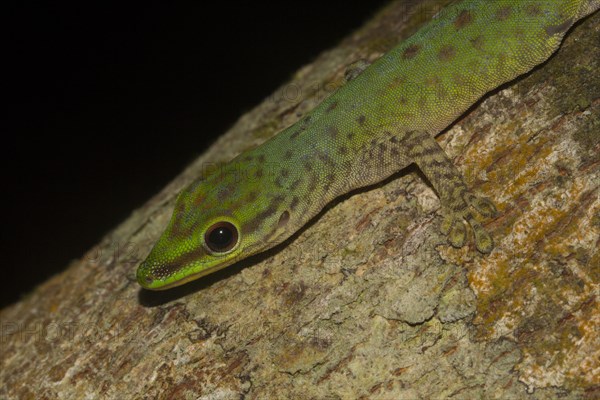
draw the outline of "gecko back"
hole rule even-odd
[[[545,60],[558,48],[564,35],[577,20],[599,8],[600,0],[565,0],[559,1],[525,0],[465,0],[446,8],[410,38],[396,47],[294,124],[260,146],[237,157],[216,173],[193,183],[179,195],[168,227],[138,270],[138,282],[147,289],[165,289],[201,277],[282,242],[304,225],[334,198],[354,188],[377,182],[412,163],[418,166],[438,194],[445,217],[440,227],[452,246],[459,247],[465,244],[471,230],[476,248],[484,254],[493,250],[493,239],[478,222],[477,213],[487,218],[495,214],[492,202],[471,193],[458,170],[433,138],[476,101],[492,89],[528,71]]]

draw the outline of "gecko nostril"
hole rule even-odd
[[[143,274],[142,269],[143,264],[138,270],[137,279],[140,284],[141,285],[145,287],[150,286],[155,280],[154,276],[150,273],[144,273]]]

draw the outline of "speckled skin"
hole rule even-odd
[[[300,120],[260,146],[237,157],[218,171],[192,184],[179,195],[170,224],[137,272],[139,285],[149,289],[165,289],[195,279],[274,246],[289,237],[333,199],[351,190],[381,181],[393,173],[413,163],[421,169],[440,197],[446,216],[441,228],[453,246],[463,246],[467,237],[467,226],[473,230],[476,248],[486,254],[494,248],[492,239],[473,217],[473,211],[488,217],[495,212],[493,203],[472,194],[465,185],[461,175],[433,138],[487,92],[528,71],[548,58],[559,46],[564,35],[575,21],[600,8],[600,0],[495,0],[466,0],[447,7],[413,36],[396,47],[345,85]],[[206,244],[205,233],[210,226],[225,220],[237,228],[239,237],[236,245],[225,253],[214,253]]]

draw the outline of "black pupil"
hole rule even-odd
[[[214,229],[209,233],[208,239],[210,247],[216,250],[226,249],[231,243],[233,239],[234,235],[231,229],[225,226],[221,226]]]

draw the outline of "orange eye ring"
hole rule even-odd
[[[238,242],[239,238],[238,229],[231,223],[226,221],[222,221],[214,224],[207,229],[204,235],[204,241],[209,250],[215,253],[225,253],[234,248]]]

